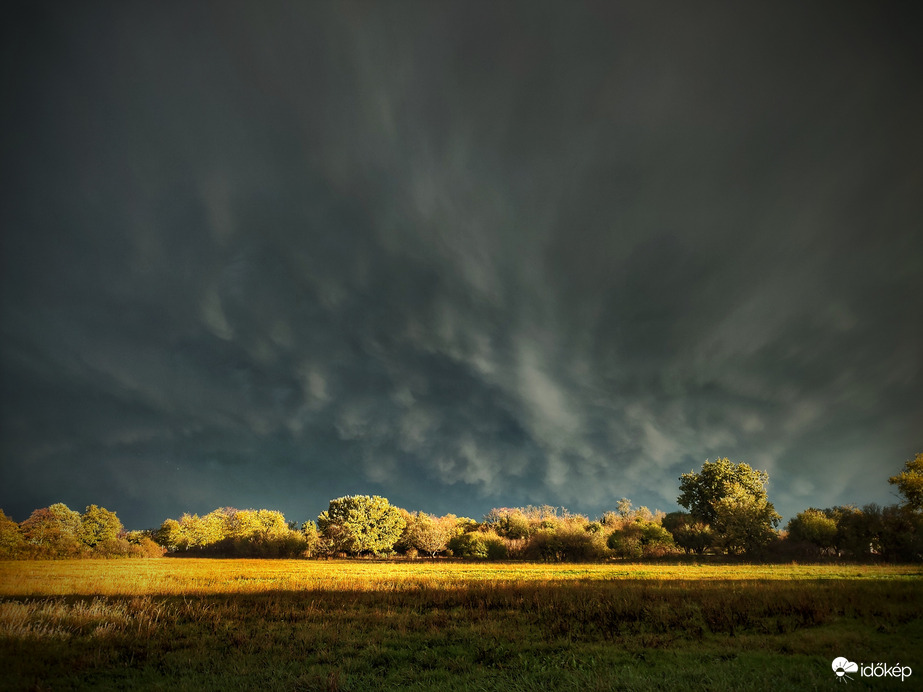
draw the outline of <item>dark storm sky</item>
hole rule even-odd
[[[280,508],[292,521],[314,518],[333,496],[380,493],[406,508],[480,516],[492,506],[547,503],[597,515],[623,497],[673,511],[680,474],[722,455],[770,471],[770,497],[785,518],[809,506],[896,501],[886,479],[923,447],[923,85],[918,22],[883,3],[723,3],[418,3],[31,3],[6,17],[3,28],[0,505],[17,520],[52,502],[110,507],[133,529],[158,524],[166,517],[225,506]]]

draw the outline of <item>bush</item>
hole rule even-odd
[[[106,538],[95,545],[90,551],[90,555],[94,557],[114,558],[127,557],[131,554],[133,546],[125,539],[115,538]]]
[[[522,539],[528,537],[530,533],[530,520],[520,508],[494,508],[485,517],[485,523],[500,536],[511,539]]]
[[[661,525],[652,521],[638,519],[611,533],[607,541],[607,546],[619,557],[634,559],[645,557],[658,557],[675,551],[676,547],[672,535]]]
[[[553,562],[570,562],[597,560],[605,556],[606,550],[602,534],[598,531],[587,531],[587,525],[574,522],[563,522],[555,528],[540,529],[529,540],[523,552],[524,556],[529,559]]]
[[[675,545],[682,549],[686,554],[693,553],[700,555],[710,548],[715,540],[710,527],[702,522],[695,520],[689,514],[681,512],[673,512],[663,517],[662,526],[670,532],[674,540]]]
[[[166,553],[166,549],[159,545],[148,536],[144,536],[138,542],[131,545],[129,554],[131,557],[148,558],[156,558],[161,557]]]
[[[448,546],[454,556],[466,558],[489,559],[493,560],[506,559],[509,555],[509,549],[506,543],[502,538],[492,531],[484,532],[477,531],[457,535],[450,540]]]
[[[802,546],[802,550],[807,550],[822,554],[832,552],[837,537],[837,525],[835,520],[829,517],[819,509],[810,508],[794,516],[788,523],[788,539],[794,543],[807,544]]]

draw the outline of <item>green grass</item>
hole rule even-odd
[[[262,561],[160,559],[146,560],[0,563],[0,685],[3,689],[326,690],[729,690],[828,689],[837,682],[829,664],[838,655],[855,661],[901,663],[923,672],[923,584],[919,567],[754,565],[571,565]],[[902,689],[900,681],[856,680],[852,688]]]

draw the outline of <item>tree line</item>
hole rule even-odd
[[[114,512],[93,504],[89,505],[82,514],[71,509],[61,502],[45,508],[37,509],[25,520],[18,524],[0,510],[0,557],[33,559],[83,557],[160,557],[167,551],[154,541],[149,531],[125,531],[123,525]]]
[[[844,558],[862,560],[920,561],[923,557],[923,452],[888,481],[897,487],[903,502],[889,506],[809,508],[799,513],[779,532],[780,517],[767,497],[768,473],[725,459],[705,462],[700,470],[681,475],[677,503],[686,510],[667,514],[620,500],[614,509],[594,519],[551,506],[492,509],[480,521],[451,514],[440,516],[405,510],[378,496],[354,495],[333,499],[316,520],[297,525],[275,510],[219,508],[203,516],[184,514],[178,519],[167,518],[157,529],[126,532],[114,512],[92,504],[81,514],[60,503],[36,511],[19,525],[0,510],[0,558],[100,557],[159,557],[166,553],[223,557],[438,556],[478,559],[520,559],[544,561],[589,561],[613,558],[634,559],[673,555],[714,553],[764,559]]]

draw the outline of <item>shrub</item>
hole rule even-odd
[[[166,551],[164,547],[159,545],[148,536],[144,536],[138,542],[131,545],[129,554],[131,557],[148,558],[155,558],[162,557]]]
[[[602,534],[598,531],[588,531],[585,524],[576,522],[563,522],[555,528],[541,529],[531,536],[523,552],[524,556],[530,559],[554,562],[595,560],[605,556],[606,548]]]
[[[638,519],[611,533],[607,541],[607,546],[619,557],[635,559],[643,557],[653,557],[660,556],[675,551],[675,545],[672,534],[658,523]]]
[[[448,546],[454,556],[468,558],[489,559],[493,560],[506,559],[509,555],[509,549],[507,543],[502,538],[492,531],[476,531],[457,535],[450,540]]]
[[[789,521],[787,528],[788,532],[788,540],[797,543],[802,543],[813,548],[815,552],[822,554],[833,551],[837,533],[837,525],[835,520],[827,516],[822,510],[811,508],[799,513]]]

